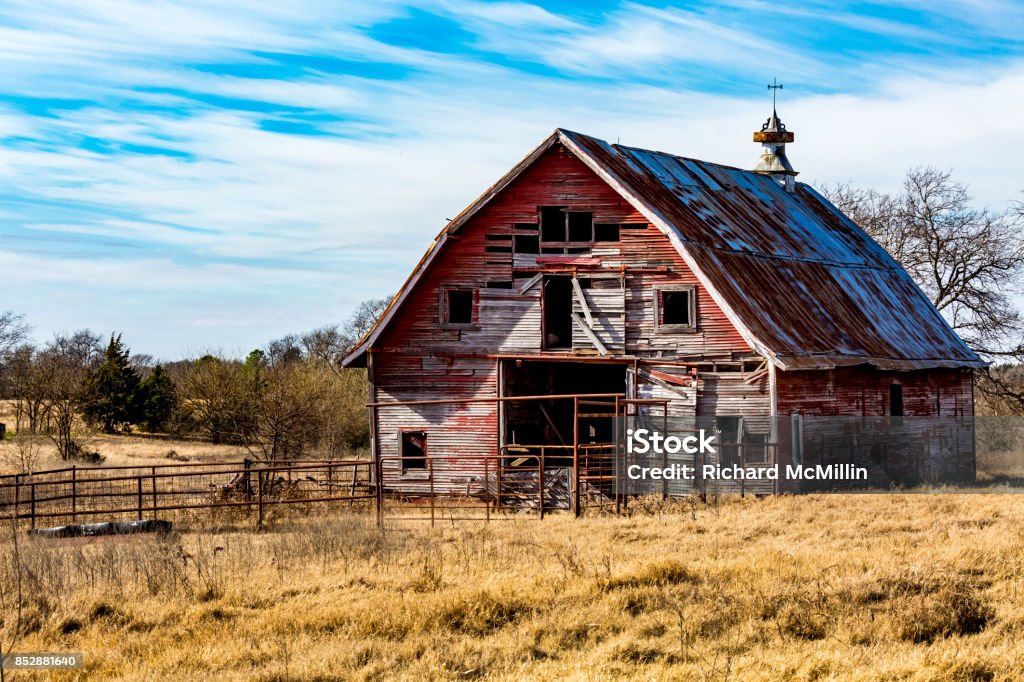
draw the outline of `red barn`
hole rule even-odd
[[[443,229],[376,325],[346,360],[346,365],[367,367],[371,390],[372,441],[386,488],[409,491],[457,489],[494,468],[520,466],[543,450],[551,463],[571,464],[569,446],[606,443],[613,437],[609,426],[576,399],[513,400],[516,396],[619,395],[616,411],[654,409],[644,399],[660,399],[670,417],[712,418],[723,441],[764,449],[780,438],[775,425],[801,417],[973,416],[973,370],[985,365],[959,338],[908,275],[880,246],[810,186],[797,182],[784,148],[793,138],[774,114],[754,137],[765,149],[755,171],[623,146],[559,128]]]

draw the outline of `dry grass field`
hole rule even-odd
[[[88,431],[83,428],[77,437],[86,450],[98,452],[104,458],[102,464],[106,466],[140,466],[169,463],[175,461],[210,462],[239,461],[250,455],[243,446],[217,445],[197,440],[173,439],[161,436],[120,434],[110,435]],[[59,458],[55,446],[44,437],[39,437],[39,458],[35,469],[40,470],[65,467],[71,465]],[[15,472],[17,468],[10,463],[15,459],[16,445],[10,440],[0,441],[0,474]],[[15,418],[13,401],[0,401],[0,423],[6,423],[9,437],[15,434]],[[71,462],[80,466],[89,466],[79,462]]]
[[[788,497],[634,505],[630,517],[522,518],[485,523],[389,525],[380,533],[369,517],[343,513],[317,518],[278,518],[268,533],[237,529],[90,541],[21,540],[28,634],[17,645],[19,651],[84,651],[86,679],[215,679],[236,680],[419,679],[864,680],[1015,680],[1024,672],[1024,530],[1019,521],[1024,498],[1011,495],[946,495]],[[9,604],[14,557],[9,536],[0,549],[1,581]]]

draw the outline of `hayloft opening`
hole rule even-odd
[[[572,311],[573,291],[571,276],[544,276],[542,294],[543,326],[542,330],[543,340],[542,347],[546,350],[572,348]]]
[[[562,242],[566,241],[566,227],[564,207],[559,206],[544,206],[540,208],[540,241],[545,242]]]
[[[591,212],[567,212],[568,238],[568,242],[589,242],[593,241],[593,221]]]

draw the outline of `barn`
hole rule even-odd
[[[516,468],[575,467],[578,475],[606,478],[619,434],[614,417],[628,416],[712,424],[734,457],[749,461],[789,458],[826,461],[830,438],[813,432],[815,418],[844,419],[874,433],[904,417],[973,417],[973,371],[986,364],[959,338],[908,275],[882,248],[813,188],[798,181],[785,149],[793,136],[774,112],[753,138],[763,148],[753,171],[616,144],[559,128],[442,229],[381,318],[344,363],[368,369],[372,446],[385,489],[408,492],[462,490],[468,482]],[[904,461],[908,480],[973,472],[973,443],[955,439],[954,450],[922,470],[918,456],[871,447],[873,458]]]

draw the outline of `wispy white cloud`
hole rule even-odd
[[[0,197],[0,274],[19,285],[16,296],[0,290],[0,309],[15,307],[29,314],[40,333],[83,326],[123,329],[138,349],[168,355],[199,346],[251,347],[273,336],[342,318],[361,299],[394,291],[440,227],[557,125],[624,142],[746,167],[757,155],[749,134],[766,114],[762,80],[776,74],[789,79],[781,111],[798,136],[791,156],[807,178],[894,187],[905,168],[920,162],[955,168],[981,199],[997,205],[1018,195],[1015,149],[1024,141],[1024,125],[1009,113],[1024,106],[1024,61],[970,55],[931,60],[884,49],[868,59],[799,42],[754,20],[776,10],[747,0],[689,11],[627,4],[570,16],[533,3],[430,0],[406,3],[139,3],[101,0],[89,4],[8,2],[0,10]],[[824,10],[805,2],[778,21],[853,27],[893,40],[923,41],[936,36],[937,28]],[[465,46],[384,40],[374,29],[387,21],[408,21],[424,13],[457,25],[471,37]],[[799,85],[841,79],[855,74],[858,89],[842,95]],[[731,8],[751,17],[726,24],[722,14]],[[737,95],[736,80],[750,83],[751,94]]]

